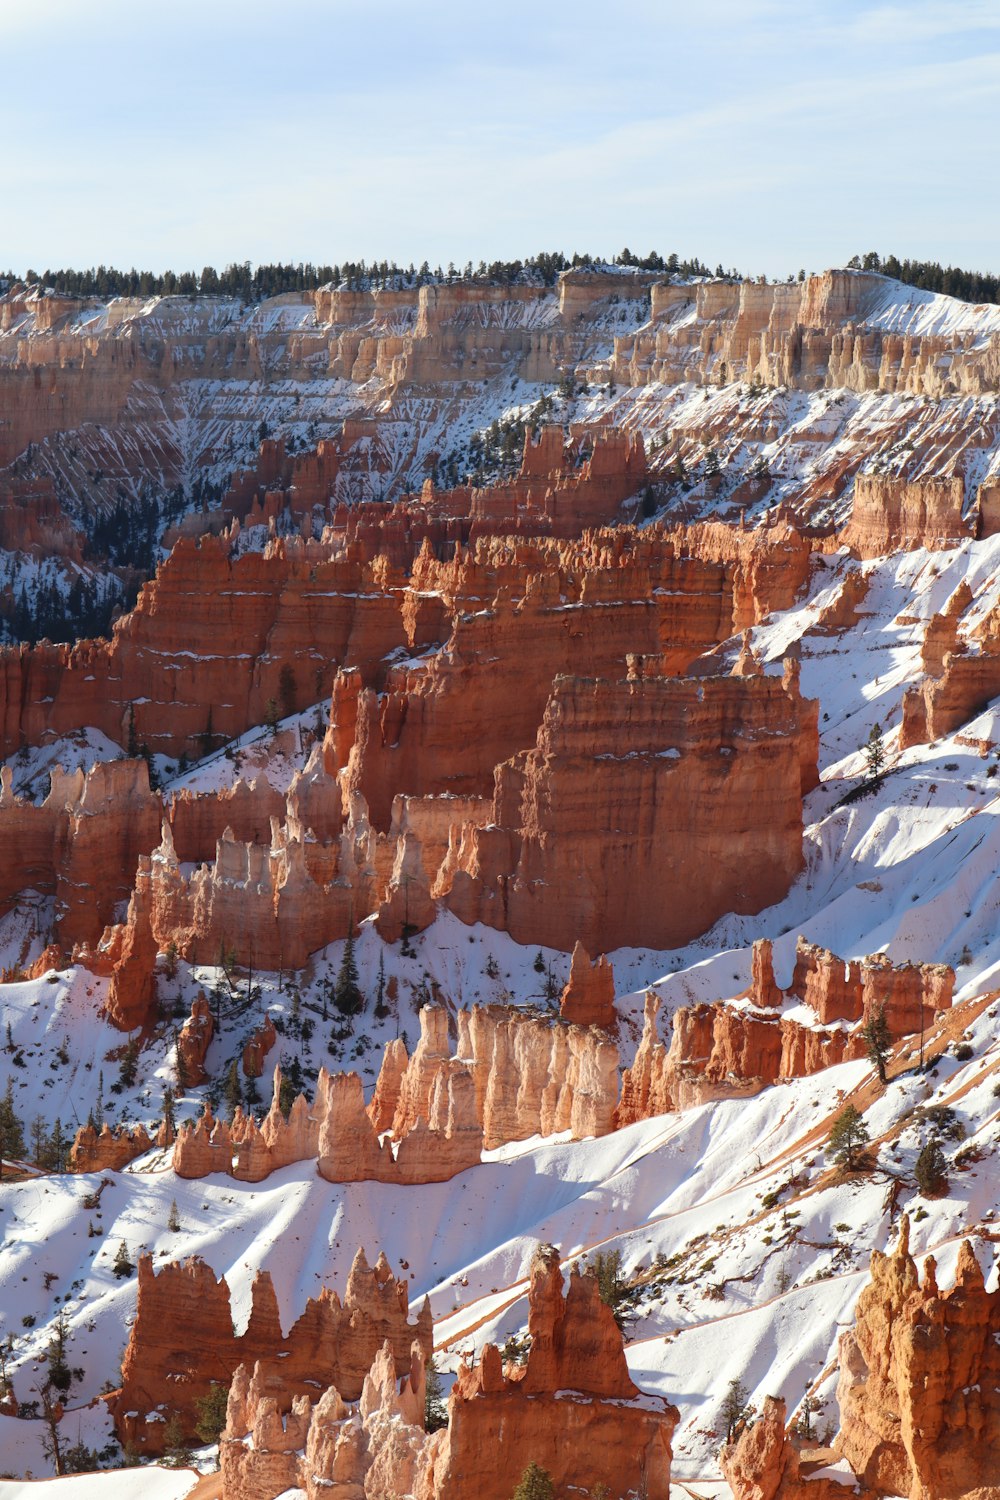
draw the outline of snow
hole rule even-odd
[[[970,1059],[946,1052],[928,1073],[908,1072],[869,1099],[870,1069],[863,1063],[645,1122],[599,1140],[536,1139],[501,1148],[451,1182],[413,1189],[324,1183],[305,1162],[251,1186],[221,1176],[185,1183],[155,1151],[101,1183],[95,1177],[35,1176],[0,1183],[0,1335],[15,1334],[14,1389],[26,1401],[58,1313],[69,1323],[73,1365],[85,1371],[67,1417],[72,1436],[100,1448],[112,1439],[103,1411],[85,1406],[115,1374],[135,1300],[135,1279],[117,1280],[110,1269],[119,1242],[161,1260],[198,1252],[231,1285],[238,1328],[246,1324],[255,1269],[271,1270],[285,1329],[323,1283],[342,1291],[356,1248],[406,1264],[413,1310],[430,1297],[441,1366],[453,1372],[463,1352],[524,1331],[528,1266],[539,1240],[558,1244],[566,1265],[615,1248],[639,1286],[626,1356],[638,1385],[679,1405],[674,1494],[727,1495],[717,1476],[720,1401],[730,1378],[744,1381],[753,1402],[780,1393],[793,1411],[808,1391],[820,1399],[819,1429],[834,1420],[835,1347],[867,1276],[867,1251],[893,1243],[899,1210],[910,1209],[914,1254],[934,1253],[946,1285],[963,1235],[974,1233],[992,1287],[998,1272],[984,1245],[997,1220],[996,1177],[1000,1127],[1000,1002],[991,1002],[965,1027]],[[804,867],[784,899],[754,916],[728,916],[681,950],[614,952],[623,1063],[635,1049],[647,986],[661,995],[664,1039],[677,1006],[739,995],[749,984],[752,940],[771,937],[779,983],[789,982],[799,933],[849,959],[872,953],[957,965],[959,1000],[1000,989],[1000,757],[968,742],[1000,742],[1000,704],[989,705],[958,735],[899,753],[902,693],[919,675],[923,626],[966,578],[977,596],[962,625],[969,633],[1000,600],[1000,538],[858,564],[843,553],[817,557],[805,596],[752,631],[752,646],[770,673],[796,648],[804,695],[820,699],[820,784],[805,802]],[[353,1030],[337,1027],[329,999],[344,944],[315,952],[301,976],[255,975],[261,994],[223,1022],[207,1061],[218,1079],[266,1011],[282,1027],[259,1088],[266,1103],[274,1064],[300,1057],[308,1084],[321,1066],[356,1068],[371,1091],[385,1041],[400,1034],[413,1050],[425,988],[435,983],[451,1008],[498,1000],[550,1014],[544,980],[566,981],[570,957],[441,914],[407,959],[363,922],[356,953],[369,1008]],[[219,972],[183,963],[160,983],[164,1020],[142,1051],[135,1085],[119,1082],[122,1036],[97,1017],[107,983],[76,967],[31,981],[16,977],[47,941],[53,901],[30,891],[0,921],[0,963],[14,978],[3,986],[0,1087],[9,1075],[20,1116],[72,1129],[90,1114],[155,1125],[174,1065],[174,1031],[200,989],[211,993]],[[574,419],[608,413],[650,436],[713,419],[746,463],[763,452],[775,476],[769,504],[843,460],[853,445],[918,427],[944,451],[959,425],[991,420],[992,398],[950,398],[911,412],[901,396],[720,390],[652,384],[613,396],[595,387],[563,408]],[[526,412],[545,390],[504,376],[436,403],[403,393],[384,445],[394,483],[447,435],[457,445],[502,412]],[[218,791],[257,777],[283,794],[313,751],[318,705],[282,721],[274,737],[258,729],[185,771],[158,757],[168,793]],[[354,386],[316,381],[204,382],[186,397],[218,439],[251,410],[288,429],[317,419],[329,431],[358,404]],[[981,339],[1000,331],[1000,309],[972,309],[886,282],[863,312],[868,327]],[[10,758],[16,792],[41,799],[51,771],[118,757],[122,750],[93,727]],[[830,1124],[847,1099],[861,1100],[878,1155],[879,1176],[838,1179],[825,1156]],[[910,1184],[928,1105],[953,1109],[966,1137],[944,1142],[950,1191],[927,1201]],[[202,304],[158,298],[146,305],[79,315],[81,337],[100,319],[193,333]],[[39,1422],[0,1417],[3,1468],[45,1473]],[[833,637],[812,629],[848,574],[862,568],[870,586],[856,626]],[[841,805],[864,771],[862,747],[876,721],[883,728],[891,772],[872,795]],[[312,326],[295,300],[245,313],[230,303],[211,314],[290,334]],[[608,302],[592,338],[594,358],[645,315],[640,304]],[[50,1486],[55,1499],[136,1493],[134,1477],[117,1473]],[[552,298],[492,304],[496,326],[537,326],[551,319]],[[180,1500],[191,1474],[143,1469],[142,1493]],[[169,417],[181,464],[207,429],[176,410]],[[380,1022],[370,1008],[381,958],[400,995]],[[977,481],[997,464],[998,445],[985,442],[970,472]],[[178,1117],[195,1117],[209,1092],[201,1087],[178,1099]],[[895,1214],[887,1201],[888,1172],[903,1180]],[[814,1025],[804,1006],[787,1007],[787,1016]],[[911,472],[901,446],[893,472]],[[772,415],[780,436],[760,441]],[[0,1482],[0,1500],[25,1488]],[[182,1229],[166,1228],[175,1201]]]
[[[123,1470],[73,1476],[41,1482],[29,1483],[0,1481],[0,1500],[134,1500],[140,1493],[144,1500],[184,1500],[201,1477],[191,1469],[169,1470],[147,1465],[140,1470]]]

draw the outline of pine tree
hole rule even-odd
[[[171,1232],[176,1233],[181,1230],[181,1224],[176,1199],[172,1199],[171,1204],[167,1227]]]
[[[752,1409],[748,1404],[748,1390],[738,1378],[734,1378],[729,1381],[721,1410],[721,1416],[726,1428],[726,1441],[731,1442],[736,1434],[738,1426],[747,1422],[752,1413]]]
[[[233,1059],[227,1072],[224,1090],[224,1096],[230,1122],[234,1117],[237,1109],[243,1102],[237,1059]]]
[[[853,1105],[847,1105],[834,1121],[829,1138],[829,1149],[836,1164],[846,1171],[858,1170],[863,1164],[863,1153],[869,1141],[869,1134],[863,1118]]]
[[[65,1171],[67,1158],[70,1144],[61,1124],[61,1120],[57,1118],[48,1139],[47,1148],[47,1156],[49,1164],[49,1170],[58,1173]]]
[[[443,1394],[442,1380],[432,1358],[427,1362],[425,1373],[426,1380],[425,1389],[425,1428],[427,1432],[434,1432],[448,1425],[448,1416]]]
[[[2,1177],[4,1160],[24,1158],[25,1146],[23,1126],[14,1108],[12,1079],[8,1078],[6,1088],[0,1104],[0,1177]]]
[[[119,1081],[123,1088],[132,1088],[136,1083],[139,1048],[139,1038],[133,1038],[127,1044],[122,1055],[120,1065]]]
[[[512,1495],[512,1500],[553,1500],[555,1492],[551,1474],[532,1461],[524,1471],[518,1484]]]
[[[346,939],[343,954],[335,985],[334,1002],[341,1015],[350,1016],[357,1014],[363,1009],[364,999],[360,984],[355,954],[355,943],[352,923]]]
[[[173,1135],[176,1130],[175,1108],[176,1100],[175,1092],[171,1084],[167,1084],[164,1090],[162,1104],[162,1118],[168,1134]]]
[[[924,1145],[917,1158],[915,1165],[915,1177],[920,1192],[926,1197],[940,1196],[947,1189],[947,1162],[940,1145],[936,1140],[931,1140]]]
[[[891,1037],[886,1019],[885,1004],[880,1004],[867,1020],[862,1029],[862,1038],[870,1061],[877,1071],[880,1082],[885,1085],[887,1081],[886,1063],[891,1050]]]
[[[385,1018],[389,1013],[389,1009],[385,1002],[385,991],[386,985],[384,959],[384,952],[380,951],[375,1005],[374,1010],[375,1017],[380,1020]]]
[[[622,1253],[618,1249],[606,1252],[597,1252],[588,1270],[595,1276],[602,1301],[610,1308],[620,1331],[624,1332],[630,1318],[625,1309],[630,1299],[628,1282],[622,1273]]]
[[[122,1279],[130,1277],[134,1269],[133,1264],[130,1259],[126,1243],[123,1239],[120,1243],[113,1262],[112,1269],[116,1279]]]
[[[195,1399],[197,1415],[195,1430],[204,1443],[215,1443],[226,1424],[226,1416],[229,1387],[212,1381],[208,1394]]]
[[[192,1459],[190,1447],[186,1440],[182,1421],[178,1412],[173,1412],[164,1425],[163,1436],[164,1455],[162,1461],[164,1467],[171,1468],[189,1467]]]
[[[867,776],[870,783],[877,781],[883,771],[886,757],[886,752],[880,724],[876,723],[872,727],[868,740],[863,748],[867,767]]]

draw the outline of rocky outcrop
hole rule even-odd
[[[177,1069],[179,1078],[185,1088],[195,1087],[206,1080],[205,1060],[214,1034],[215,1027],[209,1004],[204,994],[200,992],[192,1004],[191,1012],[178,1033],[176,1043]]]
[[[993,612],[987,615],[973,634],[964,639],[959,633],[961,617],[972,599],[967,584],[957,587],[941,614],[935,615],[927,624],[922,655],[925,678],[904,691],[900,744],[902,749],[952,734],[1000,693],[1000,621]]]
[[[910,551],[921,547],[938,550],[954,547],[976,534],[976,518],[963,519],[965,484],[960,476],[949,479],[907,480],[872,474],[859,474],[855,480],[853,507],[849,523],[840,533],[839,540],[863,559],[884,556],[895,551]]]
[[[657,1019],[663,1002],[651,988],[645,997],[643,1033],[633,1063],[623,1071],[620,1099],[615,1112],[615,1128],[620,1129],[641,1120],[668,1112],[674,1108],[673,1080],[668,1069],[668,1049],[659,1038]]]
[[[195,1179],[220,1171],[242,1181],[261,1181],[275,1170],[295,1162],[316,1159],[318,1174],[333,1182],[380,1181],[405,1185],[447,1180],[480,1161],[483,1142],[471,1076],[458,1066],[437,1075],[423,1114],[382,1140],[365,1103],[362,1082],[356,1073],[331,1075],[321,1068],[313,1105],[299,1094],[285,1116],[280,1106],[281,1072],[275,1069],[273,1102],[261,1126],[239,1108],[230,1123],[215,1119],[207,1105],[199,1122],[180,1126],[174,1148],[173,1167],[178,1176]]]
[[[607,1134],[612,1128],[617,1091],[618,1047],[598,1029],[555,1024],[500,1005],[458,1011],[456,1057],[450,1056],[447,1011],[426,1006],[421,1012],[421,1037],[413,1056],[401,1073],[392,1101],[389,1079],[398,1069],[400,1053],[392,1053],[387,1080],[380,1079],[373,1105],[383,1118],[394,1101],[393,1132],[396,1137],[433,1118],[435,1096],[459,1075],[470,1081],[473,1112],[482,1129],[487,1150],[515,1141],[567,1131],[576,1139]]]
[[[810,1075],[833,1065],[868,1056],[861,1028],[882,1007],[893,1043],[927,1028],[952,1004],[956,974],[945,964],[893,964],[884,954],[849,962],[799,936],[791,986],[783,992],[774,980],[771,942],[760,939],[753,944],[751,989],[736,1000],[681,1007],[674,1012],[669,1047],[659,1039],[657,1025],[660,1001],[652,991],[647,996],[642,1037],[632,1067],[625,1070],[615,1118],[616,1128],[674,1109],[689,1107],[715,1098],[746,1095],[774,1083]],[[804,1006],[814,1014],[810,1019],[796,1013]]]
[[[385,1348],[376,1356],[356,1410],[349,1409],[337,1388],[329,1388],[314,1406],[298,1401],[283,1423],[264,1367],[238,1372],[230,1394],[227,1425],[220,1448],[224,1500],[269,1500],[298,1484],[309,1500],[320,1500],[331,1492],[361,1500],[463,1500],[473,1492],[487,1500],[507,1500],[520,1474],[532,1461],[552,1474],[556,1494],[591,1493],[603,1482],[612,1495],[644,1492],[652,1500],[669,1500],[672,1432],[679,1417],[676,1409],[657,1397],[641,1396],[629,1377],[620,1334],[592,1276],[573,1273],[565,1298],[558,1254],[547,1246],[532,1265],[529,1288],[530,1351],[526,1365],[503,1367],[498,1348],[486,1344],[477,1366],[461,1368],[450,1398],[448,1428],[429,1436],[423,1430],[424,1371],[416,1346],[404,1380]]]
[[[587,1491],[604,1482],[612,1495],[645,1488],[651,1500],[668,1500],[672,1434],[678,1415],[675,1408],[638,1393],[628,1373],[620,1334],[592,1276],[572,1273],[565,1297],[557,1252],[547,1248],[536,1259],[530,1272],[528,1332],[532,1345],[525,1365],[503,1367],[498,1349],[487,1344],[476,1367],[461,1369],[449,1405],[449,1428],[434,1462],[434,1496],[450,1500],[475,1492],[486,1500],[508,1500],[511,1484],[532,1461],[552,1474],[556,1494]],[[491,1457],[502,1443],[505,1459],[502,1473]]]
[[[614,980],[612,965],[601,955],[593,964],[583,946],[578,941],[573,950],[569,980],[560,997],[560,1016],[564,1021],[581,1026],[598,1026],[608,1030],[616,1024]]]
[[[630,944],[669,947],[688,942],[726,911],[752,912],[780,898],[801,866],[802,789],[815,783],[815,759],[802,748],[815,744],[817,705],[800,699],[793,677],[748,676],[675,679],[658,675],[654,664],[633,663],[626,680],[556,678],[534,748],[497,768],[492,825],[463,831],[444,899],[462,920],[505,928],[518,942],[570,949],[579,939],[591,952]],[[666,887],[675,894],[669,903],[661,899]]]
[[[97,763],[85,774],[82,770],[66,773],[56,766],[51,773],[49,794],[39,806],[14,795],[10,768],[3,769],[0,787],[0,904],[4,909],[21,890],[29,889],[56,897],[56,940],[67,949],[78,943],[96,946],[105,927],[113,922],[116,905],[129,899],[139,858],[156,845],[160,800],[149,789],[147,767],[142,760]]]
[[[151,1150],[154,1144],[165,1147],[172,1143],[173,1133],[164,1123],[155,1137],[150,1137],[142,1125],[112,1127],[104,1122],[99,1132],[92,1123],[79,1128],[70,1151],[69,1170],[73,1172],[102,1172],[107,1170],[120,1171],[133,1160]]]
[[[732,1491],[733,1500],[842,1500],[844,1486],[833,1479],[815,1478],[802,1470],[799,1451],[786,1432],[786,1405],[784,1399],[766,1395],[760,1414],[723,1447],[719,1461],[724,1476]]]
[[[994,1500],[1000,1493],[996,1456],[1000,1448],[1000,1291],[986,1292],[983,1274],[970,1243],[962,1241],[954,1284],[948,1290],[938,1288],[934,1258],[926,1258],[922,1281],[909,1251],[908,1220],[903,1216],[897,1249],[890,1255],[872,1251],[871,1280],[858,1297],[854,1327],[840,1336],[838,1399],[841,1423],[837,1446],[861,1481],[877,1493],[937,1500]]]
[[[415,1322],[409,1319],[407,1282],[395,1280],[384,1255],[370,1268],[362,1250],[357,1252],[342,1300],[327,1288],[309,1302],[286,1336],[282,1334],[276,1297],[269,1273],[258,1272],[253,1283],[251,1316],[243,1334],[235,1334],[228,1285],[197,1257],[154,1269],[150,1255],[139,1259],[137,1308],[122,1366],[122,1389],[109,1404],[119,1437],[147,1453],[161,1453],[165,1418],[176,1411],[188,1436],[193,1438],[197,1398],[206,1395],[213,1381],[228,1387],[239,1365],[261,1361],[269,1368],[269,1394],[281,1411],[289,1411],[295,1397],[333,1383],[350,1400],[358,1400],[375,1355],[387,1342],[396,1376],[408,1373],[414,1341],[425,1359],[431,1354],[432,1319],[426,1302]]]

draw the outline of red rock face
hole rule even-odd
[[[21,889],[31,888],[56,897],[56,931],[59,944],[68,949],[76,943],[96,944],[113,917],[115,906],[129,897],[139,857],[155,846],[160,816],[160,799],[149,790],[147,768],[142,760],[96,764],[88,773],[52,771],[50,794],[39,807],[13,796],[10,773],[4,770],[0,802],[0,904],[6,906]]]
[[[958,634],[961,616],[971,602],[971,591],[964,583],[952,595],[942,613],[933,617],[927,624],[922,654],[925,678],[904,692],[900,745],[904,748],[951,734],[979,712],[1000,692],[1000,624],[995,613],[988,614],[968,640]]]
[[[522,1471],[533,1461],[552,1474],[557,1495],[591,1492],[603,1482],[611,1493],[646,1493],[650,1500],[669,1500],[671,1439],[679,1413],[664,1401],[639,1394],[628,1375],[621,1336],[592,1276],[573,1275],[565,1299],[557,1252],[547,1246],[533,1265],[529,1291],[531,1350],[526,1365],[503,1368],[498,1348],[487,1344],[476,1367],[461,1369],[449,1400],[449,1427],[429,1437],[423,1430],[424,1379],[420,1348],[414,1347],[408,1377],[398,1386],[391,1351],[384,1347],[373,1363],[356,1413],[349,1410],[337,1389],[329,1388],[314,1407],[299,1401],[283,1423],[267,1372],[260,1364],[251,1377],[245,1367],[234,1379],[220,1452],[224,1500],[267,1500],[298,1484],[310,1500],[335,1492],[381,1500],[465,1500],[473,1493],[487,1500],[507,1500]]]
[[[906,481],[892,477],[859,474],[855,480],[853,508],[850,521],[840,534],[839,542],[850,547],[863,559],[883,556],[894,551],[926,547],[934,551],[953,547],[975,534],[975,518],[963,519],[965,486],[962,478]]]
[[[142,1126],[113,1128],[105,1123],[99,1133],[92,1125],[83,1126],[77,1131],[70,1154],[69,1167],[72,1172],[100,1172],[110,1170],[119,1171],[131,1161],[150,1150],[154,1143]],[[169,1144],[167,1128],[161,1127],[162,1144]]]
[[[431,1351],[431,1315],[426,1303],[416,1321],[409,1322],[407,1283],[395,1280],[383,1255],[372,1269],[360,1250],[352,1267],[343,1301],[325,1287],[317,1299],[311,1299],[286,1336],[282,1334],[274,1290],[268,1273],[259,1271],[254,1281],[251,1316],[245,1333],[235,1335],[228,1286],[197,1257],[154,1270],[150,1256],[139,1258],[137,1309],[122,1367],[123,1387],[110,1405],[118,1434],[147,1453],[161,1453],[164,1420],[147,1420],[152,1412],[179,1413],[187,1436],[193,1438],[197,1398],[207,1393],[213,1381],[228,1386],[239,1364],[265,1361],[271,1377],[270,1392],[284,1412],[305,1389],[334,1383],[351,1400],[357,1400],[375,1354],[388,1340],[398,1376],[408,1372],[414,1340],[426,1359]]]
[[[446,902],[464,920],[506,928],[518,942],[570,949],[578,939],[593,952],[625,945],[678,946],[703,931],[725,911],[753,912],[780,898],[801,866],[801,740],[813,741],[817,708],[769,676],[673,680],[637,670],[625,681],[556,678],[534,749],[497,768],[493,827],[467,830]],[[664,887],[676,893],[669,904],[660,898]],[[738,865],[730,858],[733,847],[741,850]]]
[[[992,1500],[1000,1494],[996,1455],[1000,1449],[1000,1292],[985,1291],[983,1275],[969,1241],[962,1243],[954,1285],[948,1291],[937,1288],[934,1258],[926,1259],[922,1283],[908,1247],[908,1220],[904,1217],[895,1253],[872,1252],[871,1281],[858,1298],[854,1328],[841,1335],[838,1398],[842,1425],[836,1445],[864,1484],[877,1491],[916,1499],[955,1500],[963,1495]]]
[[[861,1029],[878,1008],[883,1006],[892,1041],[931,1027],[940,1012],[951,1007],[955,974],[947,965],[893,965],[883,954],[849,962],[799,937],[791,987],[784,992],[775,984],[770,942],[760,939],[753,946],[752,983],[744,1005],[722,1002],[679,1008],[674,1015],[669,1049],[659,1038],[656,1023],[661,1001],[652,993],[647,997],[643,1035],[632,1067],[623,1073],[621,1097],[615,1115],[617,1128],[671,1109],[688,1107],[711,1099],[755,1092],[773,1083],[809,1075],[844,1061],[868,1056]],[[779,1012],[787,1001],[809,1005],[819,1023],[811,1026]]]
[[[560,1017],[569,1023],[584,1026],[594,1025],[609,1030],[616,1022],[613,968],[602,955],[593,963],[579,941],[573,949],[570,978],[560,997]]]
[[[529,1294],[530,1352],[525,1366],[503,1369],[497,1349],[487,1346],[474,1370],[461,1370],[449,1404],[449,1425],[446,1443],[435,1467],[435,1495],[450,1500],[476,1492],[489,1500],[508,1500],[511,1483],[533,1461],[552,1474],[557,1494],[590,1489],[603,1481],[611,1491],[628,1492],[645,1480],[651,1500],[665,1500],[669,1493],[670,1441],[678,1413],[664,1402],[660,1409],[631,1405],[638,1393],[628,1374],[620,1335],[609,1309],[602,1303],[593,1277],[573,1274],[565,1300],[557,1251],[541,1253],[532,1270]],[[500,1474],[490,1457],[503,1442],[505,1470]]]
[[[801,1471],[799,1451],[789,1438],[785,1428],[786,1408],[784,1399],[766,1396],[759,1417],[749,1426],[745,1426],[723,1449],[720,1455],[720,1466],[735,1500],[842,1500],[844,1487],[831,1479],[815,1478]]]
[[[355,1073],[330,1075],[321,1069],[314,1103],[299,1095],[286,1118],[279,1107],[280,1072],[276,1071],[272,1106],[260,1127],[239,1109],[230,1124],[215,1119],[207,1107],[199,1122],[179,1127],[172,1162],[178,1176],[195,1179],[220,1171],[244,1181],[258,1181],[292,1162],[315,1159],[320,1176],[335,1182],[376,1180],[410,1185],[447,1180],[481,1161],[481,1152],[514,1141],[568,1131],[573,1138],[602,1135],[613,1129],[618,1087],[618,1049],[599,1029],[549,1023],[499,1006],[458,1013],[457,1057],[450,1054],[447,1010],[426,1006],[421,1013],[421,1038],[411,1059],[400,1040],[387,1044],[375,1094],[366,1108],[361,1080]],[[184,1034],[189,1027],[204,1041],[207,1005],[187,1022],[179,1042],[188,1068],[194,1066]]]

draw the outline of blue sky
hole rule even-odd
[[[5,58],[0,124],[5,150],[0,267],[109,263],[178,270],[231,261],[382,259],[464,263],[549,249],[691,253],[754,274],[817,270],[870,248],[998,271],[997,147],[1000,142],[1000,4],[995,0],[914,0],[898,5],[847,0],[630,0],[626,3],[401,3],[397,0],[171,0],[0,0]]]

